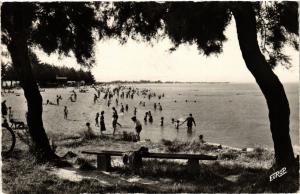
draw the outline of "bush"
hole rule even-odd
[[[127,141],[133,142],[137,142],[138,140],[138,139],[137,135],[132,132],[126,133],[128,132],[124,131],[123,132],[122,140]]]

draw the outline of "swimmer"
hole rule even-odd
[[[164,117],[161,117],[160,126],[164,126]]]
[[[175,120],[173,117],[171,120],[172,125],[173,123],[174,125]]]

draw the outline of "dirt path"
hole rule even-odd
[[[89,179],[96,180],[99,184],[105,188],[113,187],[117,185],[122,188],[126,188],[129,186],[134,186],[142,188],[149,191],[159,191],[163,192],[168,190],[164,189],[166,185],[170,184],[174,181],[165,179],[152,180],[140,177],[135,175],[127,176],[126,177],[114,172],[96,171],[98,170],[90,171],[82,171],[76,168],[51,168],[48,173],[56,176],[61,179],[79,183],[85,179]]]

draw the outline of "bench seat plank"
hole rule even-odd
[[[200,154],[190,154],[166,153],[148,153],[141,156],[144,158],[152,158],[171,159],[190,159],[207,160],[217,160],[217,156]],[[103,150],[101,151],[82,151],[82,153],[87,154],[102,155],[121,156],[127,152],[119,151],[111,151]]]
[[[142,155],[143,158],[153,158],[170,159],[190,159],[207,160],[216,160],[217,158],[217,156],[206,155],[202,154],[181,154],[163,153],[149,153],[145,155]]]
[[[82,151],[83,154],[87,154],[100,155],[105,155],[105,154],[113,156],[121,156],[126,152],[118,151],[108,151],[105,150],[101,151]]]

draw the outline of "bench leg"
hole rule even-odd
[[[187,163],[188,171],[191,172],[196,172],[200,169],[199,160],[195,159],[189,159]]]
[[[142,168],[143,164],[142,159],[143,158],[139,156],[137,157],[133,160],[132,168],[135,170],[140,170],[138,169]]]
[[[102,170],[107,171],[111,169],[111,156],[109,155],[97,155],[97,168],[98,170]]]

